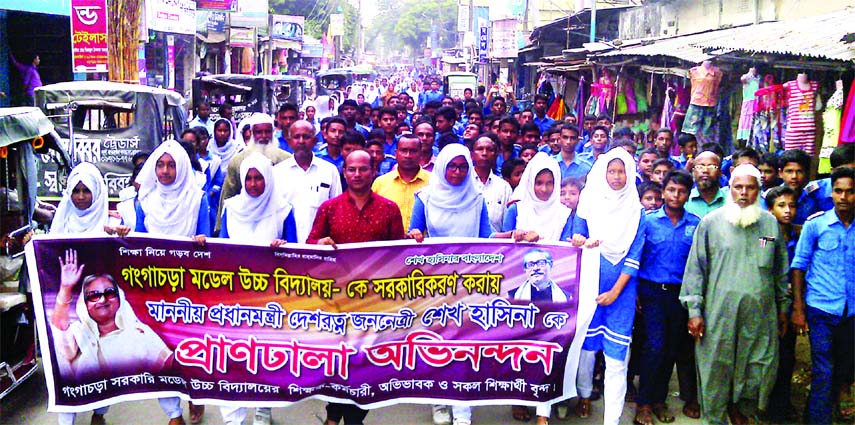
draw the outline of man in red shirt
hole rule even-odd
[[[374,175],[374,169],[371,156],[365,150],[358,150],[349,154],[345,159],[343,170],[348,189],[342,194],[323,203],[318,209],[313,226],[306,242],[312,244],[331,245],[335,248],[337,243],[350,243],[404,239],[403,221],[397,204],[372,192],[371,187]],[[358,406],[338,403],[328,403],[326,425],[337,425],[343,417],[345,424],[361,424],[368,412]]]
[[[367,152],[361,150],[353,152],[346,157],[343,171],[347,185],[347,192],[325,202],[319,207],[313,226],[306,242],[310,244],[334,245],[338,243],[349,243],[404,239],[405,235],[400,210],[395,202],[382,197],[371,191],[373,176],[372,159]]]

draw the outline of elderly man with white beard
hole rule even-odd
[[[278,143],[273,143],[274,121],[270,115],[261,113],[255,113],[245,120],[250,125],[252,136],[244,150],[234,155],[229,163],[226,176],[222,188],[215,231],[215,235],[219,234],[224,201],[239,194],[242,188],[242,183],[240,177],[240,166],[243,160],[254,152],[260,152],[275,165],[290,158],[291,154],[279,148]]]
[[[730,192],[725,205],[704,217],[697,228],[686,265],[680,299],[689,312],[688,332],[695,340],[700,405],[704,423],[749,423],[742,410],[755,408],[764,409],[775,381],[778,357],[778,335],[786,330],[787,312],[791,301],[788,291],[788,256],[785,243],[775,218],[759,206],[760,172],[754,165],[744,164],[733,169]]]

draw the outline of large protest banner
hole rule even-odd
[[[342,245],[337,248],[293,244],[278,248],[229,244],[227,240],[210,240],[204,247],[186,240],[133,237],[121,238],[50,238],[41,236],[27,246],[27,259],[31,276],[51,411],[82,411],[122,401],[177,395],[204,403],[249,406],[280,406],[312,397],[375,408],[399,402],[533,405],[574,396],[576,367],[584,331],[577,322],[580,254],[568,244],[521,244],[473,239],[439,239],[418,244],[411,241]],[[552,280],[545,299],[531,284]]]

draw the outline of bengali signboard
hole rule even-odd
[[[51,411],[83,411],[121,401],[172,396],[240,407],[255,402],[277,407],[313,397],[374,408],[399,402],[537,405],[574,396],[576,367],[585,329],[576,314],[583,309],[593,311],[593,296],[580,307],[579,250],[567,244],[521,244],[473,239],[441,239],[420,244],[410,241],[341,245],[337,248],[295,244],[280,248],[228,244],[226,240],[211,239],[204,247],[185,240],[142,237],[112,238],[38,237],[27,249]],[[545,285],[550,298],[532,297],[535,285]]]
[[[107,11],[106,0],[72,0],[71,7],[71,21],[73,68],[74,72],[107,72],[108,61],[107,30]]]
[[[500,20],[492,21],[491,42],[491,49],[490,56],[494,58],[515,58],[518,56],[517,35],[516,35],[518,23],[517,19],[504,19]]]
[[[169,33],[195,35],[196,19],[196,4],[194,0],[145,0],[147,28],[151,30]]]
[[[344,24],[345,20],[344,14],[330,14],[329,18],[330,20],[328,31],[330,36],[344,36]]]

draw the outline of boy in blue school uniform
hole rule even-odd
[[[769,403],[766,410],[767,414],[766,420],[772,423],[787,423],[799,421],[791,401],[791,380],[795,364],[795,357],[796,335],[791,325],[785,334],[779,337],[779,357],[776,381],[769,399]],[[788,261],[792,262],[795,255],[795,249],[802,226],[793,224],[797,209],[797,196],[795,191],[788,186],[778,186],[767,191],[764,198],[765,207],[777,220],[787,247]]]
[[[653,415],[662,423],[672,422],[674,418],[665,404],[671,372],[676,361],[681,385],[681,397],[686,403],[682,411],[689,417],[699,417],[694,369],[691,352],[693,342],[686,332],[688,320],[687,312],[680,303],[679,296],[684,270],[696,228],[701,218],[683,209],[693,185],[692,175],[684,170],[676,169],[667,173],[663,180],[664,207],[648,212],[644,218],[644,242],[639,271],[638,297],[643,313],[642,319],[643,333],[646,337],[641,355],[640,382],[635,423],[653,424]]]
[[[853,415],[851,403],[851,387],[855,365],[853,347],[855,343],[855,262],[851,259],[855,251],[855,228],[852,221],[855,216],[855,167],[840,167],[832,170],[831,177],[834,209],[816,214],[809,218],[803,227],[792,264],[793,306],[792,323],[799,335],[804,335],[808,330],[811,348],[812,380],[805,422],[810,423],[831,423],[833,418],[833,406],[835,399],[838,403],[838,414],[848,422]],[[841,401],[849,401],[847,407]]]

